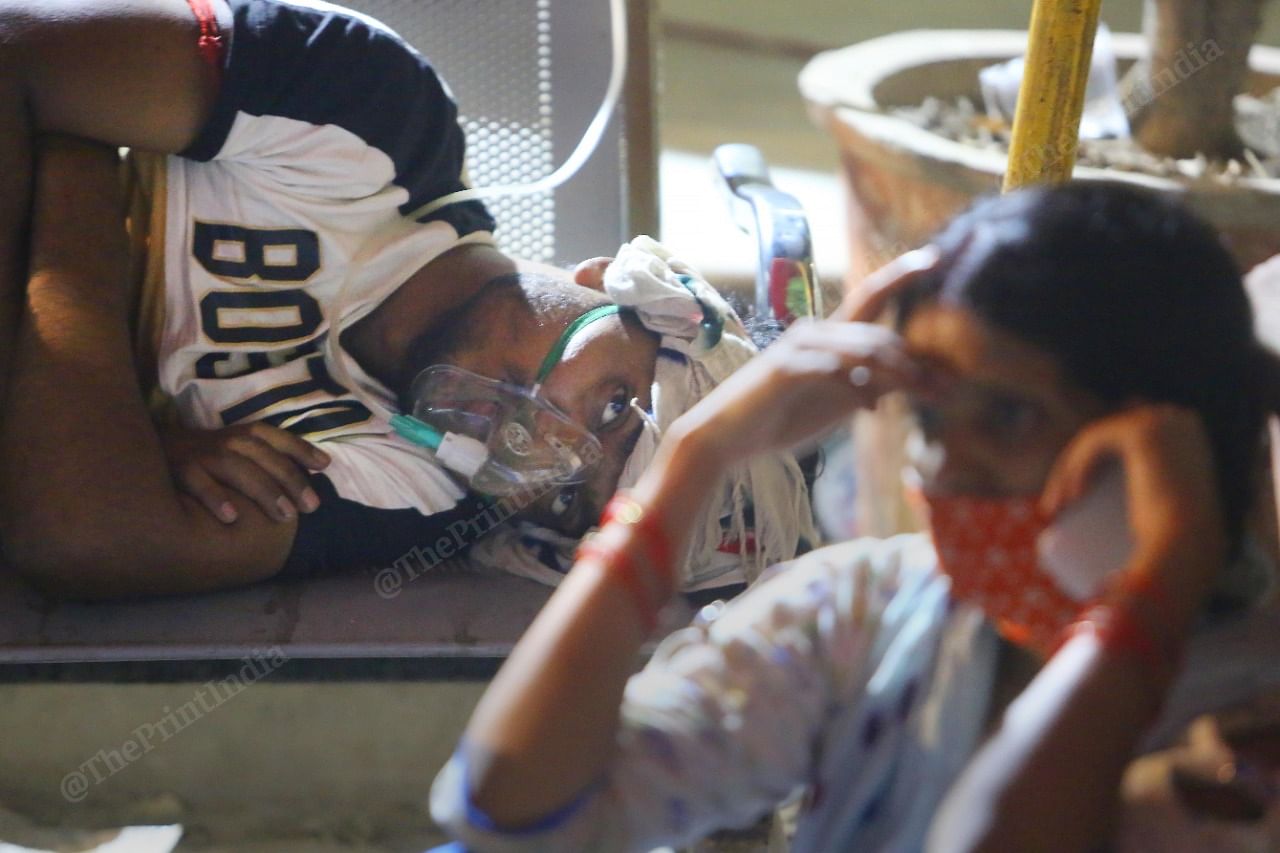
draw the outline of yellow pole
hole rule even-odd
[[[1025,69],[1016,109],[1008,165],[1003,186],[1005,192],[1035,183],[1060,183],[1069,180],[1073,169],[1101,0],[1034,0],[1030,26]]]

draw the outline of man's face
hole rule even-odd
[[[599,439],[604,456],[587,471],[584,483],[545,491],[520,517],[534,523],[576,536],[593,526],[615,489],[622,470],[640,432],[642,422],[630,404],[633,398],[648,409],[659,340],[634,319],[615,314],[598,320],[580,330],[569,343],[561,359],[543,383],[541,394]],[[515,300],[497,299],[485,312],[487,334],[475,336],[473,344],[456,353],[450,363],[479,375],[530,388],[545,357],[557,342],[569,322],[540,322],[527,307]]]

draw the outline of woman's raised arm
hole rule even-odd
[[[664,437],[658,455],[630,495],[625,508],[632,523],[607,523],[513,652],[477,708],[463,741],[474,803],[498,826],[519,828],[563,808],[600,776],[613,754],[624,687],[635,666],[653,611],[674,592],[674,567],[660,555],[681,555],[696,518],[727,467],[754,453],[778,451],[822,433],[860,407],[872,407],[881,395],[900,388],[925,393],[927,382],[889,330],[863,323],[814,322],[798,325],[673,424]]]

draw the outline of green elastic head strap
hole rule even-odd
[[[535,379],[535,386],[541,385],[546,379],[552,370],[560,361],[569,343],[576,334],[599,319],[617,314],[620,310],[620,306],[611,303],[598,306],[585,312],[572,321],[560,336],[541,364]]]
[[[694,297],[703,313],[703,319],[701,323],[700,342],[707,349],[714,347],[721,339],[725,320],[713,309],[697,298],[697,294],[692,284],[692,276],[685,274],[677,275],[678,280]]]

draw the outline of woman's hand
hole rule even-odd
[[[1136,580],[1154,580],[1164,597],[1172,597],[1187,615],[1195,609],[1225,560],[1227,544],[1211,447],[1202,422],[1194,412],[1170,405],[1138,405],[1094,422],[1083,428],[1058,458],[1042,497],[1045,511],[1053,515],[1086,492],[1091,476],[1106,459],[1120,461],[1126,474],[1129,521],[1137,548],[1131,571],[1150,575]]]
[[[299,512],[311,512],[319,506],[319,497],[309,484],[307,471],[323,469],[329,462],[328,455],[293,433],[260,422],[232,426],[216,430],[207,430],[166,427],[161,430],[162,441],[172,474],[180,489],[193,497],[224,523],[232,523],[239,517],[231,498],[231,491],[243,495],[256,504],[270,517],[280,521],[293,520]]]
[[[857,409],[874,407],[881,396],[895,390],[926,391],[926,374],[904,351],[900,337],[888,329],[871,324],[822,321],[802,321],[795,324],[771,346],[731,376],[682,418],[686,427],[704,432],[721,461],[731,464],[750,454],[789,448],[820,435]]]
[[[702,444],[713,449],[726,465],[756,453],[789,448],[820,435],[857,409],[873,408],[883,395],[899,389],[927,395],[931,386],[929,374],[907,354],[897,333],[873,323],[896,294],[936,263],[937,252],[929,247],[905,254],[866,279],[826,321],[799,320],[761,354],[731,376],[681,419],[683,427],[700,431],[708,439]]]
[[[841,303],[830,315],[828,319],[839,321],[873,322],[884,312],[892,298],[911,282],[934,268],[940,258],[937,248],[931,245],[926,245],[921,248],[906,252],[869,275],[856,286],[850,289]]]

